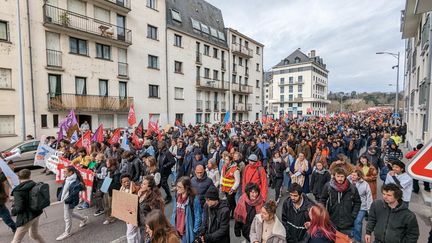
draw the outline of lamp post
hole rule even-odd
[[[387,54],[392,56],[397,59],[397,65],[393,66],[392,69],[397,68],[397,72],[396,87],[396,96],[395,109],[395,113],[399,113],[399,68],[400,52],[396,53],[386,52],[378,52],[375,54]]]

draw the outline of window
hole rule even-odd
[[[206,78],[210,78],[210,69],[208,68],[204,68],[204,77]]]
[[[218,70],[213,70],[213,80],[219,80],[219,75],[217,74],[219,74]]]
[[[156,4],[157,0],[147,0],[147,7],[154,9],[158,8],[157,7]]]
[[[2,21],[0,21],[0,40],[5,41],[9,41],[8,24],[8,22]]]
[[[293,77],[289,77],[289,83],[292,84],[293,82]]]
[[[159,96],[159,91],[158,93],[159,86],[157,85],[149,85],[149,97],[152,98],[158,98]]]
[[[175,87],[175,99],[184,99],[184,90],[183,88]]]
[[[50,97],[54,97],[57,95],[61,95],[62,91],[61,86],[61,76],[59,75],[49,74],[48,77],[49,85],[49,89]]]
[[[280,95],[280,102],[284,102],[284,95]]]
[[[280,93],[284,93],[284,86],[281,86],[280,89]]]
[[[201,113],[197,113],[196,116],[196,122],[197,124],[202,123],[202,114]]]
[[[121,81],[119,83],[119,97],[120,99],[124,99],[127,98],[127,82]]]
[[[298,98],[302,98],[302,94],[298,94]]]
[[[100,44],[96,43],[96,57],[99,58],[107,60],[111,60],[111,46]]]
[[[178,47],[182,47],[182,36],[175,34],[174,37],[174,45]]]
[[[118,70],[119,76],[127,77],[128,76],[128,72],[127,55],[127,50],[125,49],[118,48]]]
[[[97,20],[104,21],[102,22],[110,23],[110,11],[105,9],[100,8],[96,6],[94,6],[94,18]]]
[[[214,36],[217,40],[218,37],[218,33],[217,30],[211,27],[210,28],[210,32],[213,38]]]
[[[67,3],[67,8],[69,11],[83,15],[86,15],[86,3],[82,1],[78,0],[68,0]]]
[[[298,76],[298,82],[301,83],[303,82],[303,77],[302,76]]]
[[[302,92],[302,85],[298,85],[298,92]]]
[[[260,81],[258,80],[256,80],[256,88],[260,88]],[[267,91],[268,91],[268,90],[267,89]]]
[[[159,68],[158,63],[158,58],[157,56],[149,55],[148,56],[148,68],[157,69]]]
[[[15,135],[15,117],[12,115],[0,115],[0,136],[2,136]]]
[[[204,45],[204,55],[210,56],[210,46],[206,45]]]
[[[297,57],[294,59],[294,63],[300,63],[300,61],[301,61],[299,57]]]
[[[236,83],[236,76],[234,73],[232,76],[232,83]]]
[[[289,93],[293,93],[293,86],[291,84],[289,87]]]
[[[201,30],[203,33],[208,35],[209,33],[210,35],[209,29],[210,28],[206,25],[201,23]]]
[[[58,127],[59,119],[58,120],[59,116],[58,114],[53,114],[53,125],[54,129],[56,127]]]
[[[284,78],[280,78],[280,84],[283,85],[285,80]]]
[[[256,54],[260,55],[260,47],[257,46],[256,49]]]
[[[88,51],[87,45],[87,41],[85,40],[80,39],[72,37],[70,37],[70,53],[82,55],[86,55],[88,54],[87,49]]]
[[[200,22],[199,22],[196,20],[192,18],[191,17],[192,25],[193,29],[196,30],[200,31],[201,30],[200,26]]]
[[[210,113],[206,113],[205,116],[205,123],[210,123]]]
[[[293,101],[293,95],[291,93],[289,96],[289,101]]]
[[[108,96],[108,80],[99,79],[99,95],[102,96]]]
[[[0,69],[0,89],[10,89],[12,88],[12,84],[11,75],[12,71],[11,69],[1,68]]]
[[[176,21],[181,23],[182,22],[180,14],[180,12],[176,10],[172,9],[171,10],[172,19]]]
[[[147,38],[151,39],[156,40],[158,39],[157,32],[157,27],[151,25],[147,25]]]
[[[225,41],[225,34],[222,32],[218,31],[218,36],[220,40]]]
[[[256,71],[260,71],[260,64],[257,63],[256,66]]]
[[[213,58],[218,58],[218,49],[217,48],[213,48]]]
[[[239,66],[243,66],[243,58],[239,57]]]
[[[76,93],[78,95],[84,95],[88,94],[86,92],[86,78],[82,77],[75,77],[75,81]]]
[[[176,61],[175,62],[175,71],[173,72],[178,73],[183,73],[182,70],[182,62]]]
[[[46,128],[48,127],[47,116],[46,114],[41,114],[41,128]]]
[[[176,121],[179,121],[182,125],[183,121],[183,113],[176,113],[175,116]]]
[[[235,35],[232,35],[232,44],[236,44],[237,38]]]

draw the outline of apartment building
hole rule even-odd
[[[231,73],[230,64],[231,47],[228,43],[228,30],[224,25],[222,13],[219,9],[202,0],[175,1],[171,0],[146,0],[141,3],[129,0],[78,0],[14,1],[0,0],[0,79],[0,138],[0,148],[21,141],[27,133],[37,136],[57,134],[59,122],[66,116],[70,109],[74,109],[80,124],[87,120],[93,130],[102,122],[105,128],[126,127],[129,107],[133,102],[138,119],[143,117],[145,124],[151,116],[162,124],[172,123],[177,120],[189,124],[220,121],[228,111],[235,112],[229,98],[233,96],[230,83]],[[239,119],[255,119],[256,114],[262,112],[257,104],[261,98],[259,88],[254,88],[245,101],[256,104],[250,110],[236,110]],[[260,58],[253,62],[262,66],[263,45],[260,45]],[[257,72],[251,73],[252,79],[262,81]],[[19,111],[23,100],[25,112]],[[249,40],[251,46],[259,43]],[[21,33],[21,55],[19,46]],[[19,84],[23,79],[23,89]],[[19,60],[22,56],[22,66]]]
[[[276,117],[282,116],[286,113],[291,117],[296,117],[300,115],[307,115],[322,116],[326,114],[327,106],[330,102],[327,98],[328,88],[328,71],[321,57],[317,56],[315,50],[311,50],[308,55],[304,54],[299,48],[272,68],[272,93],[273,99],[269,100],[269,111]]]
[[[273,88],[272,84],[273,80],[273,77],[271,72],[265,72],[264,75],[264,93],[263,97],[264,101],[264,109],[263,114],[267,116],[273,114],[272,110],[270,106],[269,100],[272,100],[273,98]],[[277,108],[276,111],[274,112],[277,112]]]
[[[401,29],[402,37],[405,41],[404,80],[404,97],[405,101],[404,114],[404,120],[407,124],[407,141],[409,146],[413,147],[420,143],[426,143],[430,141],[432,128],[431,124],[432,114],[432,108],[431,103],[432,95],[430,87],[431,81],[432,56],[430,50],[432,29],[431,20],[432,2],[425,0],[406,0],[405,8],[402,12],[401,21]]]

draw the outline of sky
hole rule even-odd
[[[329,71],[329,91],[336,92],[370,92],[374,91],[395,92],[397,72],[391,68],[397,64],[397,59],[389,55],[377,55],[376,52],[384,51],[396,53],[401,51],[399,89],[402,90],[403,83],[404,49],[404,42],[401,38],[400,25],[400,12],[405,6],[405,0],[207,0],[208,2],[222,10],[225,26],[235,29],[265,45],[264,50],[264,67],[266,71],[300,47],[306,55],[311,50],[316,50],[317,55],[321,56],[326,64]]]

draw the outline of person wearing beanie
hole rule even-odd
[[[217,188],[212,184],[208,189],[205,194],[206,202],[204,207],[203,216],[203,222],[200,228],[200,232],[198,238],[198,242],[213,243],[211,242],[226,243],[230,243],[230,235],[229,231],[230,227],[230,210],[228,204],[226,200],[220,200],[219,196],[219,192]]]
[[[405,165],[401,160],[397,159],[392,160],[388,162],[392,165],[392,169],[387,175],[385,182],[386,185],[392,183],[396,184],[396,185],[402,190],[403,194],[402,200],[408,207],[411,197],[413,185],[413,181],[411,177],[410,177],[407,172],[406,174]]]

